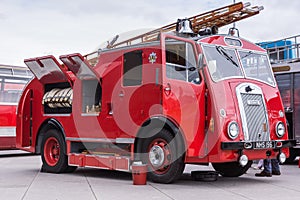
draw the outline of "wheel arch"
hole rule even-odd
[[[63,127],[56,119],[52,118],[45,120],[40,127],[37,135],[35,149],[36,153],[41,153],[41,148],[43,137],[44,137],[46,132],[50,129],[55,129],[61,132],[62,133],[64,138],[65,138],[65,133]]]
[[[179,155],[183,155],[183,157],[185,156],[186,148],[186,141],[183,132],[177,124],[170,119],[169,119],[165,117],[160,116],[156,117],[153,117],[144,122],[137,134],[136,138],[134,142],[134,151],[135,155],[140,155],[135,153],[139,152],[142,148],[143,142],[143,140],[152,136],[159,131],[163,129],[170,131],[172,135],[177,139],[175,140]],[[140,159],[141,158],[135,157],[136,160]]]

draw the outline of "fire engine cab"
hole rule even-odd
[[[283,105],[265,50],[247,40],[231,35],[218,35],[217,28],[257,14],[261,11],[262,7],[252,7],[248,4],[236,3],[168,25],[122,42],[116,43],[118,36],[103,49],[96,52],[96,59],[91,59],[78,53],[60,56],[61,63],[52,56],[25,59],[25,63],[36,77],[25,88],[19,103],[17,117],[17,148],[41,154],[43,164],[42,169],[47,172],[58,173],[74,171],[77,167],[93,167],[112,170],[131,171],[131,166],[134,161],[140,161],[148,166],[148,178],[155,182],[170,183],[179,178],[186,164],[211,164],[223,176],[237,177],[245,173],[251,165],[253,160],[268,158],[278,158],[282,163],[289,154],[288,148],[294,144],[294,140],[288,140]]]

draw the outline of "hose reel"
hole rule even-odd
[[[51,108],[69,108],[72,106],[73,96],[73,92],[72,88],[65,88],[63,89],[59,88],[55,88],[51,90],[45,93],[45,94],[43,97],[42,104],[45,105],[46,105]]]

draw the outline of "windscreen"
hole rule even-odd
[[[244,51],[239,51],[240,59],[241,57],[241,62],[245,72],[246,78],[249,78],[258,80],[266,83],[273,86],[275,85],[275,81],[271,69],[267,55],[263,54],[254,53],[250,51],[246,52]]]
[[[225,48],[221,46],[209,46],[204,45],[203,48],[206,60],[208,66],[209,72],[214,82],[230,78],[243,78],[254,79],[263,82],[272,86],[275,86],[275,81],[269,62],[267,55],[263,53],[257,53],[250,51],[246,51],[238,50],[231,48]]]
[[[234,49],[226,49],[220,46],[204,46],[204,50],[208,66],[209,71],[213,80],[213,81],[217,82],[217,81],[229,78],[236,77],[243,77],[241,69],[239,65],[238,59]]]

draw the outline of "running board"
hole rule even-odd
[[[130,172],[131,171],[130,166],[130,157],[120,156],[101,155],[85,154],[70,153],[68,156],[68,163],[70,166],[87,167],[97,168],[101,169],[114,170]]]

